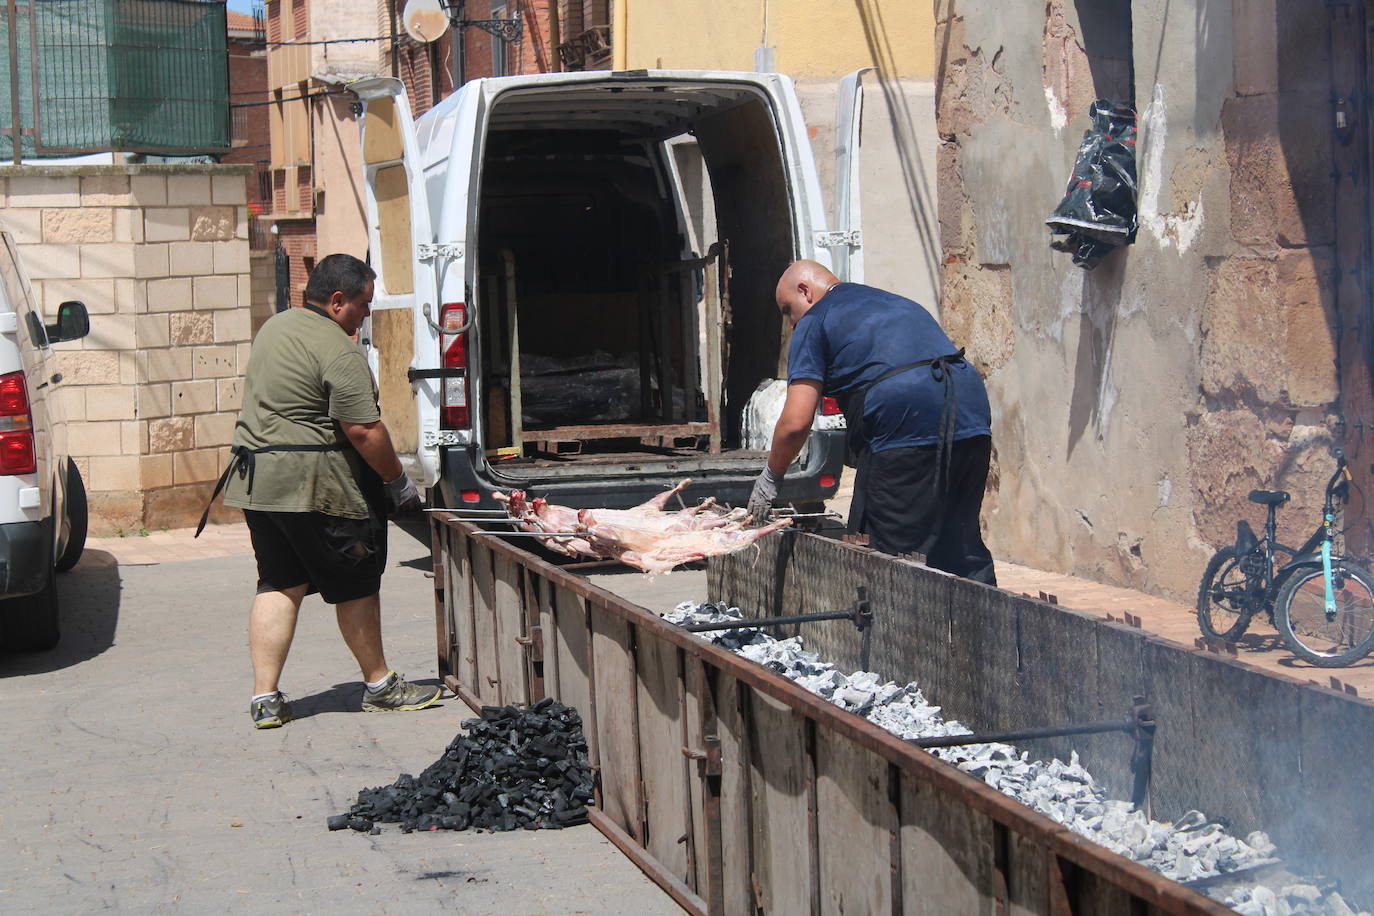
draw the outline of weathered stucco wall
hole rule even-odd
[[[996,465],[984,516],[993,550],[1010,560],[1190,598],[1210,550],[1233,537],[1236,517],[1260,517],[1244,496],[1252,486],[1279,486],[1295,491],[1287,532],[1310,524],[1329,470],[1327,412],[1337,395],[1332,324],[1323,307],[1324,241],[1303,218],[1295,201],[1322,193],[1280,143],[1275,2],[1225,3],[1130,3],[1133,28],[1115,30],[1100,6],[1053,0],[1047,5],[1003,5],[976,12],[939,3],[939,201],[945,325],[985,371],[994,411]],[[1134,92],[1139,112],[1139,237],[1088,273],[1051,248],[1044,220],[1060,200],[1093,97],[1130,91],[1130,71],[1120,58],[1122,49],[1134,59]],[[1306,161],[1321,161],[1320,131],[1313,130]],[[1282,40],[1315,44],[1320,34],[1298,29]],[[1314,67],[1311,49],[1289,47]]]

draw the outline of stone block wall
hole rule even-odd
[[[245,182],[250,166],[129,166],[30,166],[0,169],[0,227],[13,234],[42,312],[51,320],[62,300],[80,299],[90,311],[91,331],[85,339],[56,344],[62,380],[58,401],[66,420],[69,451],[81,471],[89,496],[92,535],[194,525],[224,464],[239,408],[251,334],[251,294]],[[214,517],[227,521],[239,513],[220,508]]]

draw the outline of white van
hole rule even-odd
[[[766,453],[746,448],[745,407],[762,381],[785,376],[787,329],[774,303],[775,283],[792,260],[809,257],[834,266],[843,279],[856,258],[857,232],[827,232],[811,146],[791,82],[779,74],[669,71],[595,71],[474,80],[414,122],[400,81],[379,77],[349,84],[363,101],[362,153],[371,262],[378,274],[371,319],[360,334],[379,382],[382,415],[413,480],[430,489],[434,505],[490,506],[493,489],[530,488],[573,506],[631,506],[686,476],[698,481],[700,494],[743,504]],[[834,494],[843,461],[843,429],[817,429],[783,484],[780,502],[812,504]],[[840,413],[827,398],[823,413]]]
[[[54,647],[59,639],[59,612],[55,573],[75,566],[84,547],[87,525],[87,506],[81,476],[67,454],[66,429],[51,393],[62,383],[50,344],[82,337],[90,331],[86,305],[73,301],[61,303],[55,324],[44,324],[9,233],[0,233],[0,506],[0,648],[38,651]]]

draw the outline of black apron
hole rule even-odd
[[[855,485],[849,516],[848,529],[849,533],[866,533],[867,488],[871,455],[863,419],[866,396],[874,387],[892,377],[916,368],[929,367],[933,379],[942,385],[944,398],[937,441],[937,465],[940,470],[938,481],[942,492],[948,485],[950,456],[957,424],[957,399],[951,367],[964,362],[964,347],[957,352],[915,362],[888,370],[868,385],[849,394],[845,400],[843,412],[846,419],[846,464],[856,469]]]
[[[251,496],[256,466],[256,455],[273,452],[322,452],[343,451],[352,448],[351,444],[335,442],[326,444],[293,444],[271,445],[253,449],[236,445],[230,448],[231,457],[215,487],[198,524],[194,537],[198,537],[206,525],[215,500],[219,497],[233,472],[237,471],[240,478],[247,481],[246,493]],[[379,512],[383,494],[382,478],[364,461],[360,461],[362,468],[362,479],[358,481],[361,492],[372,512]],[[304,308],[329,319],[325,311],[307,302]]]

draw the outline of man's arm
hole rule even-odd
[[[394,448],[387,429],[381,419],[370,423],[352,423],[339,421],[340,426],[350,442],[367,464],[386,482],[395,480],[403,474],[403,468]]]
[[[778,475],[784,474],[803,446],[811,429],[821,396],[821,382],[813,379],[800,379],[788,385],[786,400],[774,431],[770,453],[767,464],[768,468]]]

